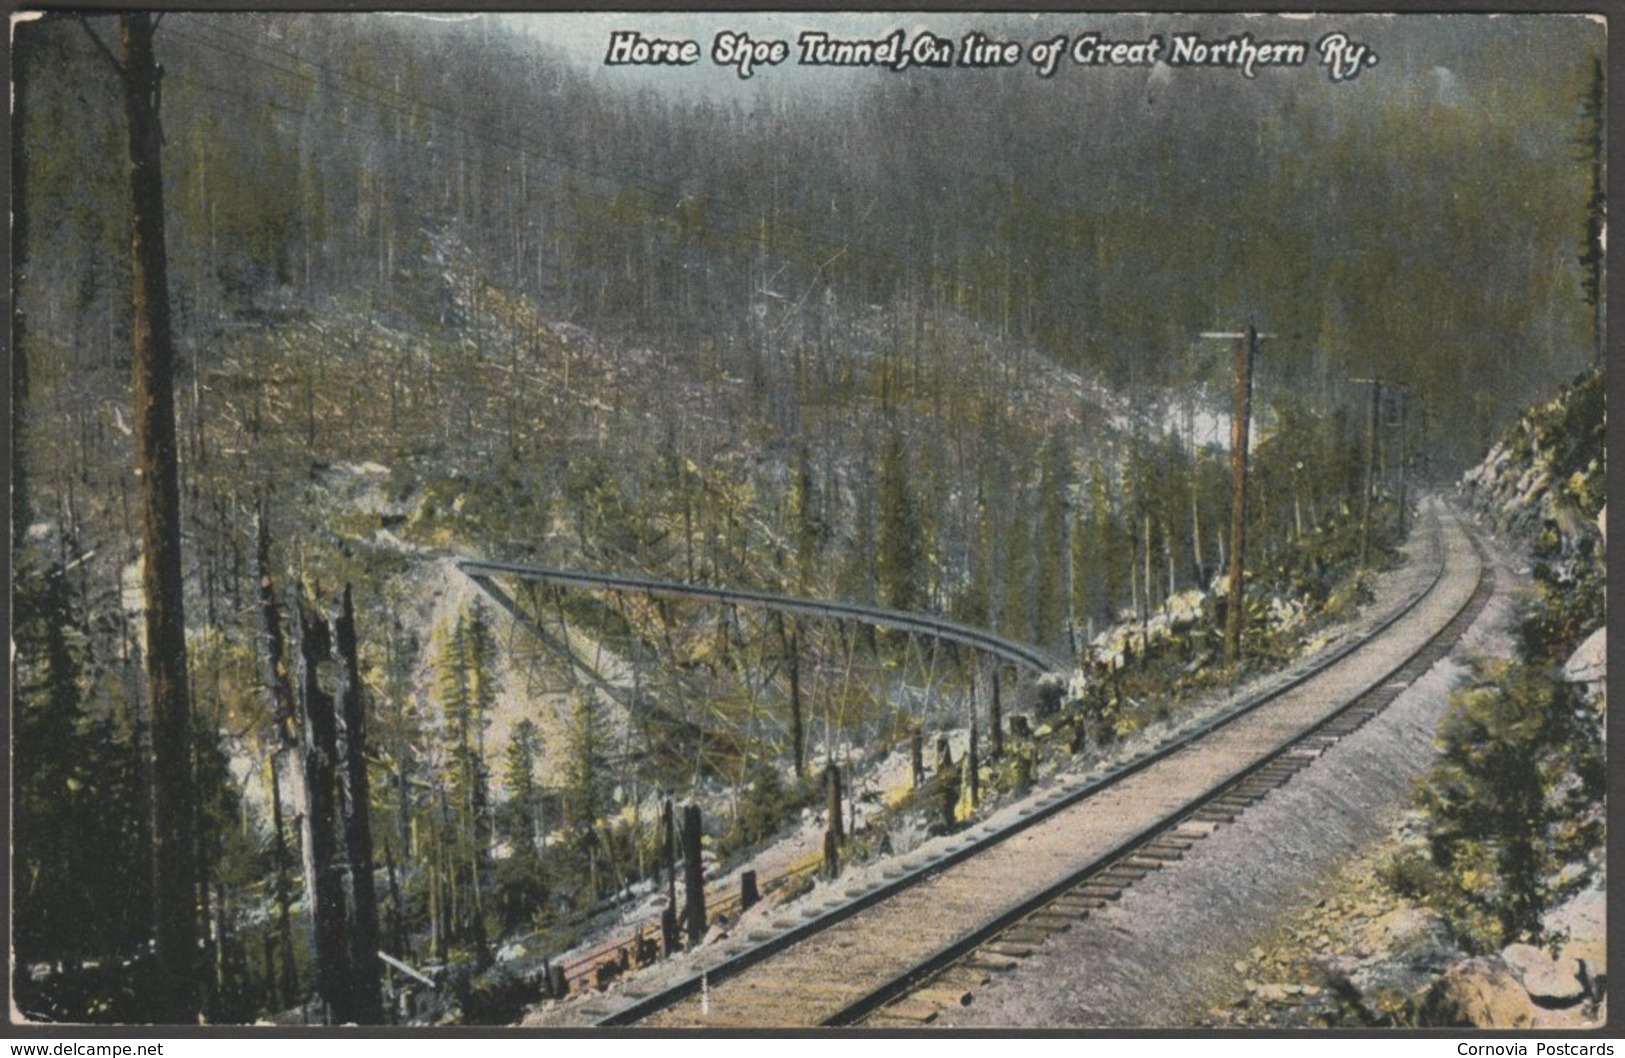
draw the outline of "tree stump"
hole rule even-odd
[[[689,946],[696,946],[703,940],[707,925],[705,904],[701,836],[701,811],[698,804],[685,805],[683,812],[682,837],[684,848],[685,913]]]
[[[842,788],[839,767],[832,763],[827,766],[825,779],[827,798],[826,815],[826,828],[835,834],[837,842],[844,839],[842,815]]]

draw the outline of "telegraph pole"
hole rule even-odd
[[[1227,667],[1234,667],[1240,659],[1240,644],[1244,606],[1244,566],[1249,436],[1253,365],[1259,341],[1273,336],[1259,333],[1250,323],[1243,332],[1202,332],[1202,338],[1234,339],[1234,396],[1232,420],[1232,478],[1233,492],[1226,620],[1225,661]]]

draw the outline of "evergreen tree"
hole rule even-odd
[[[447,735],[447,752],[451,768],[448,782],[460,826],[471,842],[489,840],[491,833],[489,806],[489,778],[484,751],[485,733],[498,688],[494,670],[494,644],[482,607],[477,601],[472,608],[458,615],[442,648],[438,663],[440,702]]]
[[[438,831],[446,866],[440,877],[451,888],[447,895],[459,912],[449,920],[452,933],[470,938],[481,961],[485,956],[485,898],[493,832],[489,801],[489,776],[484,753],[485,732],[498,688],[494,672],[494,644],[480,604],[458,615],[442,645],[438,661],[439,697],[445,726],[447,775],[444,827]]]
[[[1583,699],[1575,685],[1557,682],[1531,666],[1499,660],[1485,664],[1474,685],[1452,696],[1452,708],[1440,732],[1441,755],[1422,797],[1433,861],[1445,878],[1441,897],[1447,910],[1476,944],[1492,949],[1517,940],[1540,940],[1544,912],[1583,887],[1585,876],[1561,876],[1560,869],[1601,845],[1601,806],[1606,778],[1600,707]]]
[[[608,848],[599,822],[613,804],[614,779],[609,752],[610,740],[597,694],[590,688],[583,688],[577,695],[569,718],[563,785],[565,821],[570,838],[570,848],[577,870],[579,898],[588,904],[596,900],[610,878],[607,868],[612,866],[605,854]]]
[[[535,767],[542,750],[541,737],[534,723],[528,717],[516,725],[504,755],[504,782],[507,798],[502,815],[504,836],[509,847],[509,856],[498,866],[499,908],[505,929],[513,929],[532,919],[545,900],[546,890],[542,855],[543,827],[541,792],[535,778]]]
[[[516,852],[532,850],[539,845],[542,824],[539,786],[536,781],[534,770],[543,748],[540,734],[532,720],[527,718],[520,721],[515,727],[504,755],[504,782],[507,798],[505,805],[503,835]]]
[[[910,471],[900,429],[894,426],[887,434],[880,471],[877,576],[881,604],[900,610],[919,610],[924,598],[925,567],[920,514],[909,477]]]
[[[61,1021],[138,1020],[152,1015],[151,967],[141,952],[152,934],[150,874],[150,791],[143,776],[139,727],[90,651],[91,638],[72,586],[59,564],[39,572],[36,552],[27,547],[18,553],[13,584],[12,875],[12,937],[18,968],[43,963],[66,975],[67,987],[37,994],[31,974],[18,977],[18,998],[27,1009]],[[127,965],[117,990],[85,996],[74,979],[89,959],[98,959],[104,968]],[[91,713],[86,704],[98,698],[105,707]]]
[[[39,575],[22,566],[15,581],[13,686],[17,689],[13,751],[14,773],[13,889],[14,909],[13,939],[21,966],[37,960],[77,965],[92,938],[86,934],[90,903],[84,857],[90,850],[78,838],[89,819],[84,798],[86,780],[92,768],[83,734],[83,633],[67,580],[59,565]]]

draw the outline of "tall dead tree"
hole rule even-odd
[[[306,893],[312,920],[316,991],[329,1024],[375,1024],[382,1021],[379,967],[376,959],[378,930],[364,753],[365,734],[353,609],[348,589],[344,590],[336,613],[327,618],[297,592],[291,605],[302,781],[299,799]]]
[[[792,631],[788,631],[782,613],[775,611],[774,618],[788,664],[793,767],[797,779],[802,778],[804,771],[804,728],[799,659],[799,627]]]
[[[290,601],[291,644],[295,665],[296,711],[299,744],[297,752],[300,776],[296,799],[301,839],[306,902],[311,917],[314,967],[314,988],[328,1020],[342,1023],[349,1006],[347,948],[344,942],[344,905],[336,884],[336,838],[334,824],[336,734],[332,699],[321,685],[318,672],[330,653],[329,633],[311,605],[295,590]]]
[[[691,803],[683,807],[682,836],[684,860],[685,904],[684,918],[690,947],[698,946],[704,938],[707,925],[707,916],[704,891],[704,872],[702,858],[702,832],[701,811],[698,805]]]
[[[279,983],[283,1003],[293,1003],[297,994],[297,972],[294,959],[288,873],[290,865],[283,823],[280,774],[283,761],[294,744],[292,692],[288,681],[279,609],[269,568],[269,532],[263,510],[256,514],[256,545],[254,555],[254,575],[258,585],[259,627],[259,658],[262,683],[271,713],[274,732],[270,769],[274,867],[274,890],[278,913],[278,943],[281,968]]]
[[[147,646],[145,657],[152,725],[150,758],[157,997],[153,1017],[162,1023],[196,1022],[199,1011],[197,979],[197,859],[190,703],[184,616],[172,340],[169,308],[161,147],[160,105],[162,72],[154,57],[153,40],[158,20],[145,11],[119,15],[120,54],[116,56],[85,21],[81,25],[119,78],[127,133],[131,235],[132,347],[135,432],[142,517],[142,585]]]
[[[378,958],[378,926],[369,807],[370,792],[365,757],[365,720],[352,595],[347,585],[341,594],[338,611],[330,617],[332,660],[336,668],[335,721],[339,820],[342,826],[343,867],[341,877],[346,906],[348,956],[353,1020],[361,1024],[379,1024],[383,1019],[380,988],[381,978]]]

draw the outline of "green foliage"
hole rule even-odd
[[[1606,571],[1598,564],[1585,564],[1560,579],[1537,579],[1533,602],[1525,608],[1518,630],[1524,657],[1536,664],[1561,664],[1589,633],[1602,625],[1606,617]]]
[[[150,935],[151,895],[145,785],[132,711],[114,671],[104,670],[91,653],[87,624],[66,572],[57,564],[44,568],[36,551],[18,550],[13,582],[13,678],[11,884],[17,999],[24,1010],[60,1021],[139,1020],[151,1012],[150,973],[139,948]],[[105,709],[91,712],[85,704],[106,695]],[[53,968],[42,980],[31,972],[36,963]],[[92,973],[81,967],[89,959],[102,964]]]
[[[437,665],[441,705],[447,737],[447,750],[450,766],[447,780],[460,821],[460,829],[472,837],[490,834],[488,769],[484,756],[485,732],[498,689],[494,671],[494,644],[482,605],[477,600],[469,610],[457,616],[440,654]]]
[[[430,806],[426,840],[435,865],[428,882],[438,902],[439,929],[445,940],[467,941],[476,960],[483,963],[488,957],[487,899],[494,832],[485,749],[485,733],[498,689],[494,669],[494,645],[483,607],[476,601],[469,609],[458,614],[442,642],[436,665],[442,719],[445,771],[439,778],[440,797],[438,806]]]
[[[1326,1012],[1316,1015],[1316,1022],[1320,1027],[1373,1029],[1414,1028],[1417,1024],[1417,999],[1400,989],[1388,986],[1380,986],[1364,991],[1342,972],[1327,971],[1320,981],[1325,993]]]
[[[20,853],[12,864],[17,917],[13,938],[24,961],[74,953],[92,940],[79,920],[89,902],[78,843],[72,840],[76,825],[86,814],[85,784],[93,766],[84,732],[86,721],[82,707],[83,638],[65,574],[58,566],[43,573],[22,569],[14,602],[19,663],[12,672],[19,681],[13,757],[19,767],[14,786],[17,803],[15,845]]]
[[[1489,490],[1479,500],[1514,524],[1533,508],[1542,515],[1533,543],[1535,587],[1517,614],[1521,659],[1481,662],[1472,685],[1456,694],[1441,733],[1441,756],[1421,797],[1427,816],[1431,871],[1413,864],[1405,884],[1425,890],[1465,935],[1484,948],[1541,934],[1543,912],[1584,884],[1602,839],[1605,768],[1603,699],[1558,678],[1557,671],[1589,633],[1603,625],[1606,570],[1598,538],[1590,523],[1600,505],[1603,445],[1604,401],[1601,370],[1593,370],[1552,400],[1527,410],[1503,437],[1496,463],[1474,481]]]
[[[820,783],[811,777],[787,783],[773,763],[758,759],[750,767],[738,800],[736,814],[727,831],[718,842],[716,850],[719,857],[728,857],[757,845],[771,838],[805,808],[817,804],[822,796]]]
[[[880,467],[878,553],[876,565],[881,605],[904,610],[919,609],[924,596],[925,576],[921,518],[910,477],[911,468],[906,457],[901,429],[893,428],[888,434]]]
[[[1233,96],[1217,120],[1258,132],[1212,145],[1212,105],[1160,107],[1103,153],[1072,133],[1069,115],[1141,113],[1138,83],[957,80],[922,96],[900,81],[857,90],[839,114],[763,100],[756,111],[603,92],[565,63],[536,63],[531,40],[500,29],[382,18],[174,15],[164,24],[166,163],[187,503],[188,590],[221,628],[198,633],[200,817],[216,880],[243,891],[265,870],[257,819],[229,780],[218,730],[264,729],[237,615],[248,610],[239,511],[268,496],[285,543],[312,576],[396,585],[420,565],[411,545],[652,574],[936,608],[1055,646],[1072,614],[1099,623],[1213,574],[1228,505],[1222,457],[1143,426],[1129,436],[1088,396],[1095,381],[1056,365],[1101,367],[1107,384],[1204,387],[1214,376],[1170,351],[1236,304],[1277,305],[1268,329],[1307,335],[1272,352],[1259,390],[1320,386],[1258,451],[1254,538],[1272,558],[1254,583],[1312,596],[1339,573],[1351,527],[1334,514],[1358,485],[1359,460],[1325,380],[1377,353],[1435,400],[1436,439],[1459,447],[1573,354],[1585,306],[1599,303],[1601,81],[1593,63],[1578,167],[1560,149],[1591,30],[1578,22],[1523,40],[1552,73],[1529,84],[1470,72],[1496,48],[1495,29],[1463,32],[1455,65],[1476,105],[1414,106],[1435,73],[1401,64],[1350,113],[1331,106],[1349,92]],[[89,554],[74,575],[17,576],[16,886],[19,956],[68,959],[137,943],[148,914],[136,691],[115,591],[134,536],[128,512],[128,238],[116,82],[75,20],[55,17],[17,29],[18,354],[23,500]],[[641,759],[615,760],[594,701],[577,702],[559,781],[571,833],[552,872],[529,849],[528,735],[507,749],[504,813],[490,809],[484,722],[496,694],[488,627],[477,609],[447,632],[428,697],[413,687],[419,644],[363,626],[363,653],[379,656],[375,799],[401,866],[408,950],[434,910],[441,942],[475,936],[482,903],[511,924],[581,878],[590,904],[630,870],[629,826],[609,820],[615,786],[652,761],[676,774],[737,777],[744,752],[736,689],[693,619],[569,602],[571,621],[680,673],[634,721]],[[1601,576],[1555,582],[1530,641],[1551,657],[1601,612]],[[1557,453],[1555,486],[1588,518],[1604,498],[1600,443]],[[739,837],[766,834],[802,795],[756,768],[742,803]],[[1125,682],[1148,705],[1100,715],[1097,742],[1166,708],[1139,690],[1189,658],[1180,642]],[[824,717],[835,740],[879,727],[887,709],[844,689]],[[807,625],[807,691],[840,668],[840,642]],[[75,866],[90,850],[128,868],[124,890]],[[347,491],[344,467],[387,463],[377,486]],[[512,136],[518,111],[569,115]],[[1077,511],[1065,509],[1074,469],[1089,464]],[[1588,226],[1575,284],[1572,241],[1581,210]],[[1426,318],[1370,309],[1422,300]],[[1532,336],[1519,357],[1505,356],[1505,334]],[[1601,376],[1585,394],[1600,432]],[[495,828],[515,854],[489,863]]]
[[[1586,884],[1586,874],[1561,875],[1564,866],[1583,860],[1601,845],[1605,764],[1600,707],[1584,699],[1573,685],[1557,682],[1543,672],[1524,664],[1499,660],[1481,663],[1473,684],[1452,696],[1452,708],[1440,732],[1441,755],[1421,796],[1432,861],[1444,877],[1433,896],[1462,934],[1484,948],[1541,937],[1543,912]]]
[[[535,767],[542,750],[542,741],[534,722],[527,718],[516,725],[504,754],[504,781],[506,800],[500,813],[501,831],[509,846],[509,855],[497,865],[497,878],[499,913],[505,930],[512,930],[525,923],[534,922],[538,910],[545,905],[548,889],[545,864],[541,851],[544,821],[542,814],[541,791],[535,777]]]
[[[1004,755],[989,765],[989,777],[984,797],[992,793],[1007,793],[1020,796],[1030,789],[1037,775],[1042,748],[1034,740],[1006,738]]]
[[[504,806],[502,832],[507,841],[517,849],[536,846],[540,817],[539,790],[534,770],[543,748],[541,737],[533,721],[526,717],[515,726],[504,754],[504,784],[507,798]]]
[[[609,752],[610,744],[602,706],[593,688],[583,688],[576,694],[569,720],[566,736],[567,753],[562,777],[567,826],[577,835],[591,834],[598,822],[612,807],[615,782]]]

